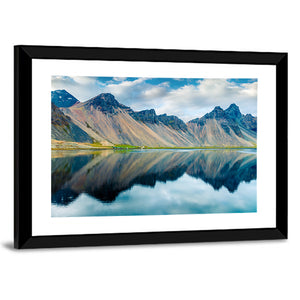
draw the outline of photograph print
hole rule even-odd
[[[51,83],[51,217],[94,217],[152,215],[257,213],[257,90],[258,80],[254,78],[171,78],[60,76],[52,75]]]

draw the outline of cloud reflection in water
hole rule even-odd
[[[52,158],[52,216],[102,216],[176,214],[207,213],[223,213],[256,212],[256,151],[230,150],[189,150],[185,151],[173,150],[147,150],[122,152],[104,151],[92,154],[56,157]]]

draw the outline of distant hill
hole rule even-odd
[[[54,90],[56,91],[51,91],[51,102],[57,107],[69,107],[79,102],[77,99],[65,90]]]
[[[108,93],[102,93],[85,102],[75,102],[71,105],[66,106],[61,106],[60,109],[71,121],[91,138],[103,144],[126,144],[138,146],[161,147],[193,147],[210,146],[231,147],[235,146],[250,147],[256,146],[257,118],[250,114],[244,115],[240,112],[238,105],[232,104],[225,110],[218,106],[202,117],[194,119],[186,123],[176,116],[170,116],[166,114],[157,115],[154,109],[145,110],[136,112],[129,107],[118,102],[112,94]]]

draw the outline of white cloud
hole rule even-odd
[[[242,96],[257,97],[257,87],[258,85],[257,80],[256,82],[250,83],[245,83],[240,86],[244,87],[240,90],[241,97]]]
[[[64,89],[66,90],[80,101],[85,101],[95,96],[100,93],[103,87],[96,77],[82,76],[76,76],[72,77],[66,76],[52,76],[52,90],[60,89]]]
[[[225,109],[232,103],[237,104],[240,108],[241,112],[245,114],[250,113],[256,116],[257,86],[257,82],[239,84],[233,81],[225,79],[201,79],[196,84],[187,84],[176,89],[170,89],[170,82],[166,81],[157,85],[153,85],[146,81],[148,78],[139,78],[132,81],[116,77],[111,81],[102,84],[96,77],[74,77],[52,76],[52,89],[65,89],[81,101],[87,100],[101,93],[112,93],[119,102],[128,106],[137,111],[147,109],[154,108],[158,114],[166,113],[169,115],[175,115],[186,121],[199,117],[210,111],[216,106],[220,106]]]
[[[123,81],[127,79],[127,77],[113,77],[113,80],[116,81]]]
[[[174,114],[180,117],[185,121],[201,116],[210,111],[216,106],[220,106],[225,110],[232,102],[239,106],[242,113],[250,113],[256,115],[257,83],[257,82],[238,85],[234,82],[231,82],[226,79],[205,79],[199,81],[197,85],[186,85],[170,92],[161,100],[163,104],[159,107],[158,111],[161,113],[166,112],[169,114]]]
[[[162,86],[155,86],[149,89],[147,89],[141,94],[146,98],[151,99],[159,97],[163,97],[168,94],[166,87]]]
[[[76,77],[72,77],[72,78],[76,83],[84,85],[92,85],[97,83],[97,79],[96,77],[82,76],[74,76]]]

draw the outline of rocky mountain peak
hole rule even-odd
[[[85,102],[84,105],[86,108],[93,107],[96,109],[101,111],[106,114],[116,114],[119,112],[118,108],[125,110],[129,113],[132,113],[132,110],[128,107],[124,105],[119,103],[112,94],[108,93],[101,93],[95,97]]]
[[[177,117],[172,115],[170,117],[166,114],[157,115],[154,109],[148,109],[150,110],[145,110],[137,112],[135,112],[132,116],[135,120],[140,121],[145,123],[156,124],[162,123],[163,124],[176,130],[187,130],[187,126],[182,120]]]
[[[219,106],[216,106],[211,112],[204,115],[205,116],[200,119],[221,119],[225,117],[225,113],[223,109]]]
[[[239,112],[239,107],[234,103],[230,104],[230,106],[225,110],[238,110]]]
[[[108,105],[119,106],[119,103],[112,94],[108,93],[102,93],[93,98],[88,101],[89,103],[94,105],[95,106],[100,106],[104,104]]]
[[[78,99],[77,99],[72,95],[65,90],[63,89],[61,90],[59,90],[51,91],[51,102],[57,107],[69,107],[75,105],[73,104],[79,103]]]
[[[214,110],[212,111],[222,111],[223,109],[219,106],[215,106]]]
[[[242,117],[242,115],[239,108],[236,104],[235,105],[234,103],[230,105],[225,111],[227,115],[231,118],[236,121],[240,120]]]
[[[252,131],[257,132],[257,117],[255,117],[250,114],[247,114],[242,117],[240,122],[243,127]]]
[[[158,116],[158,120],[165,125],[170,127],[176,130],[187,130],[187,125],[180,119],[176,116],[172,115],[168,116],[167,114],[163,114]]]
[[[132,115],[135,120],[152,124],[158,124],[159,121],[158,120],[156,113],[154,109],[150,109],[148,110],[143,110],[138,112],[134,112],[134,114]]]
[[[238,137],[243,137],[242,133],[238,125],[238,121],[242,116],[239,109],[237,105],[233,104],[232,104],[225,110],[223,110],[220,106],[216,106],[211,112],[204,115],[203,117],[194,119],[189,122],[191,123],[195,123],[199,125],[200,126],[204,126],[208,121],[208,120],[212,119],[216,120],[227,134],[230,134],[231,129]]]

